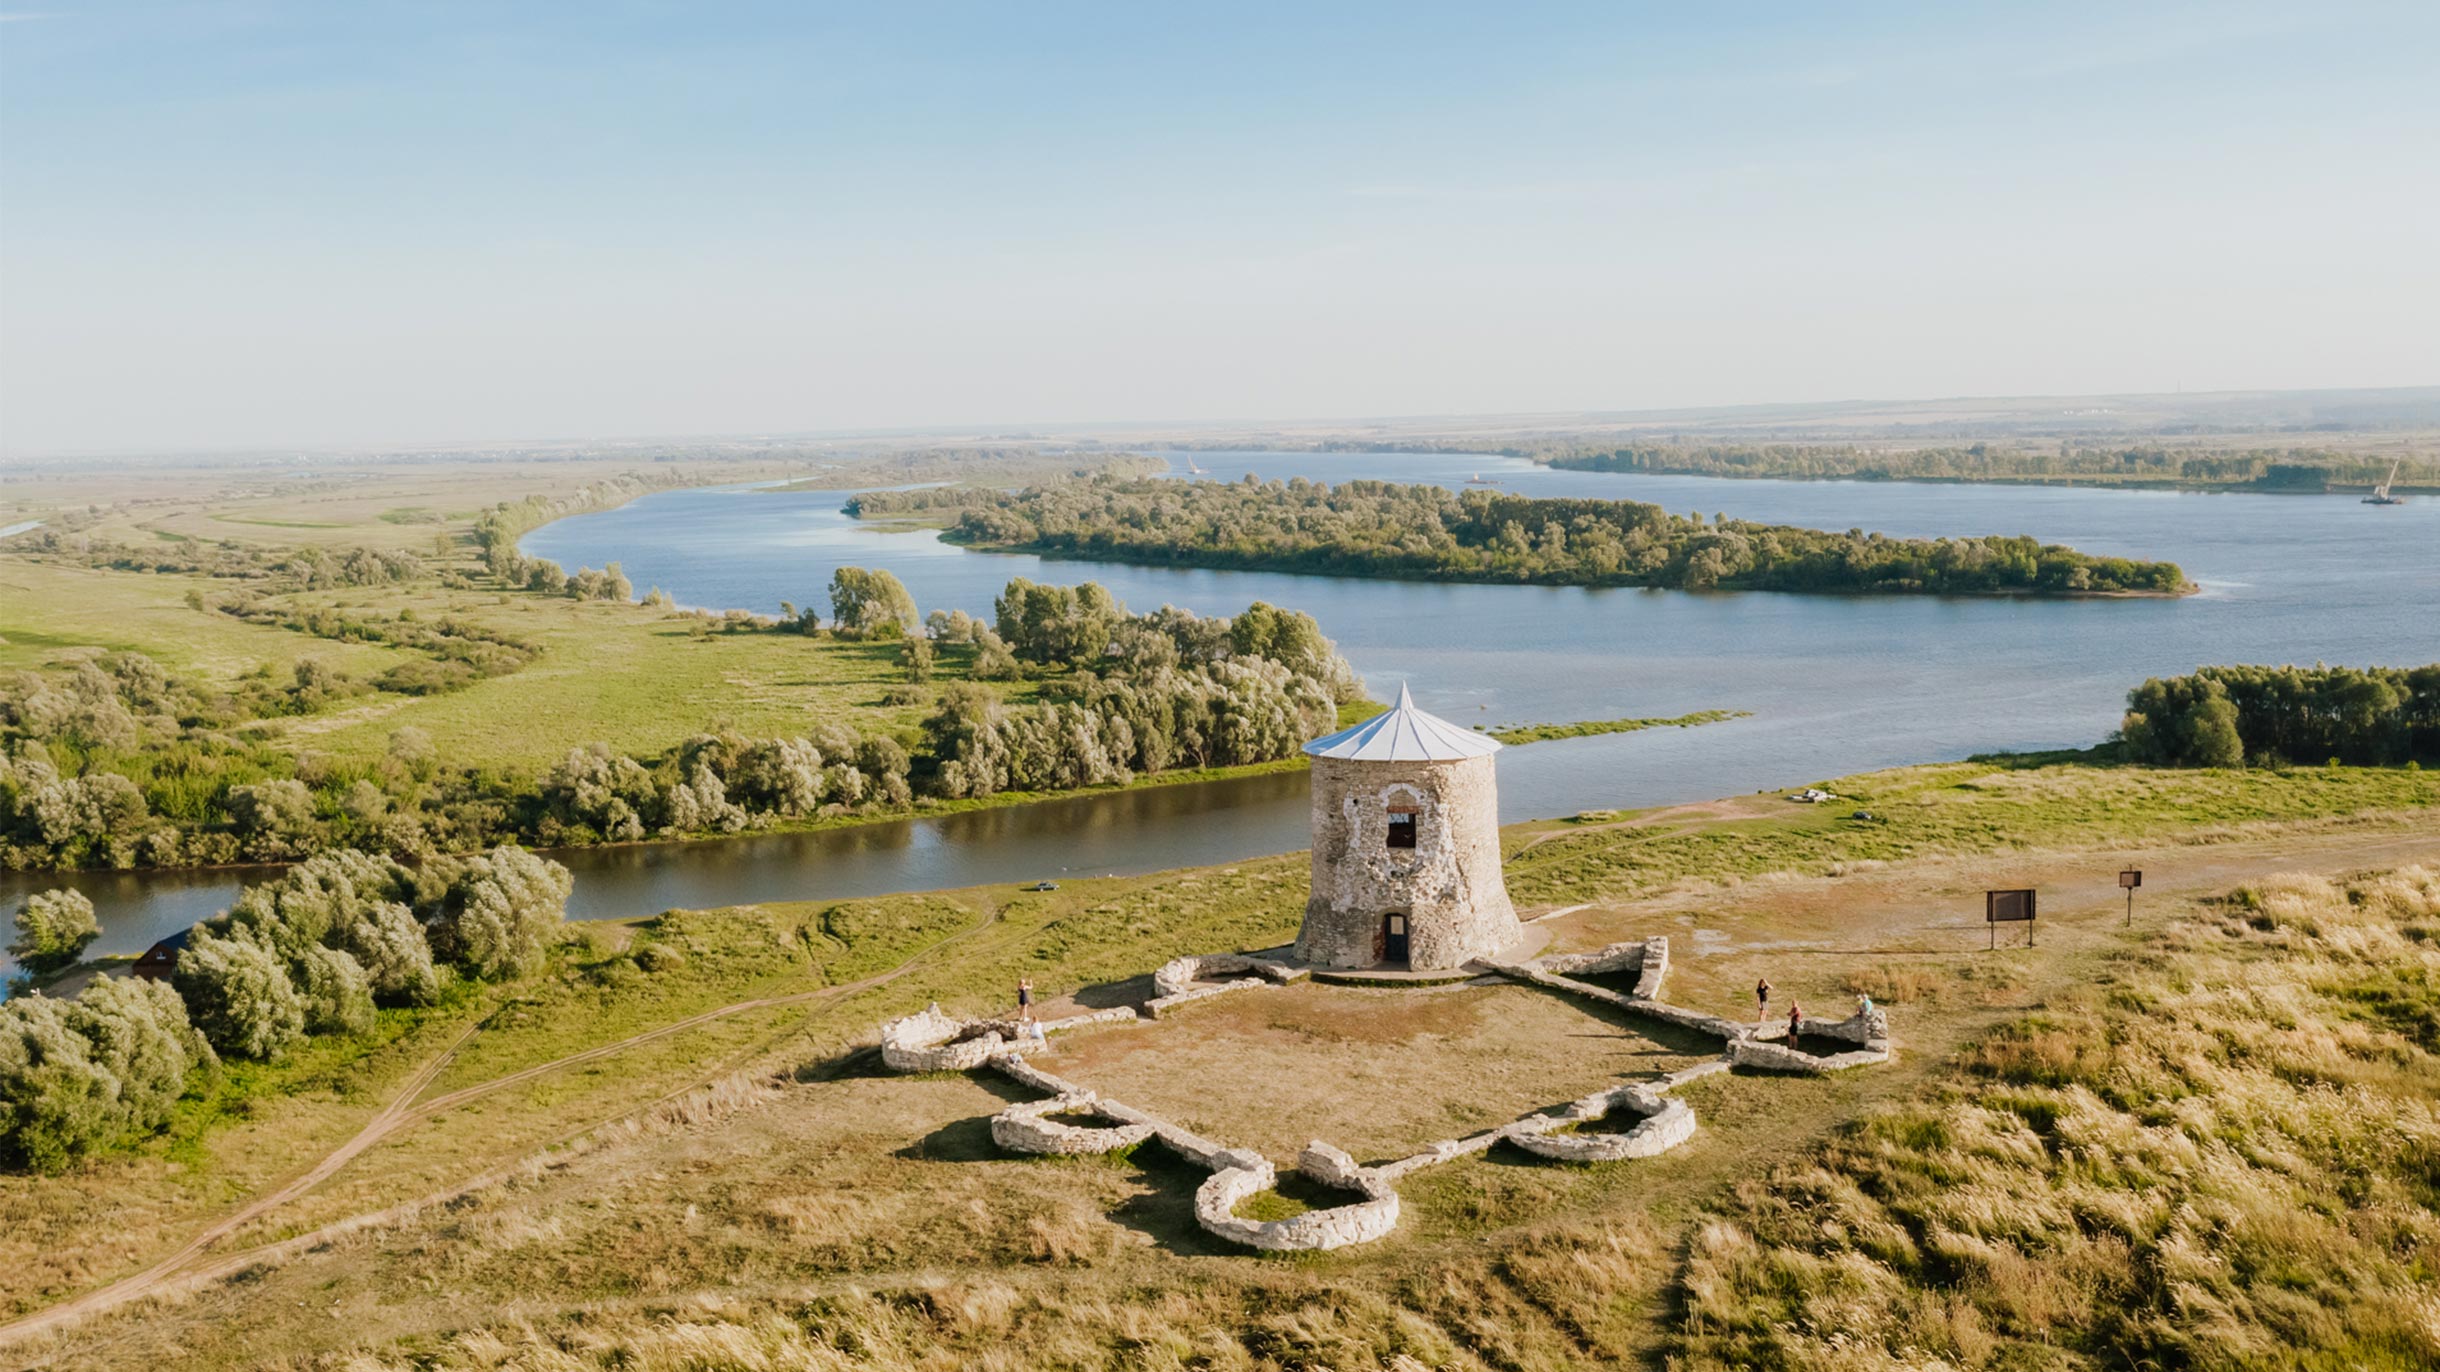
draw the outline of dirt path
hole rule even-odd
[[[1520,852],[1530,851],[1541,844],[1555,839],[1595,832],[1644,827],[1677,822],[1709,822],[1719,820],[1752,818],[1757,813],[1742,797],[1674,805],[1629,819],[1574,825],[1537,834],[1524,844]]]
[[[220,1240],[268,1212],[307,1193],[370,1148],[396,1132],[493,1092],[741,1013],[820,1000],[876,988],[896,980],[941,949],[984,930],[1000,918],[995,909],[976,924],[929,945],[888,970],[860,980],[790,994],[739,1001],[615,1041],[441,1095],[418,1106],[416,1100],[480,1027],[479,1021],[412,1074],[388,1103],[353,1137],[300,1176],[212,1223],[167,1257],[137,1273],[0,1326],[0,1348],[69,1325],[89,1315],[156,1293]],[[251,1255],[239,1254],[217,1265],[222,1270],[242,1269]],[[335,1222],[335,1226],[361,1222],[361,1216]]]
[[[276,1190],[259,1197],[197,1233],[186,1244],[149,1268],[0,1328],[0,1344],[81,1318],[85,1315],[139,1297],[149,1292],[220,1240],[262,1214],[305,1193],[395,1130],[406,1118],[410,1104],[448,1064],[480,1024],[471,1025],[446,1048],[416,1069],[387,1103],[351,1138],[313,1167]]]

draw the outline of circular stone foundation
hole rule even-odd
[[[1150,1124],[1114,1124],[1108,1127],[1079,1126],[1048,1118],[1055,1114],[1093,1111],[1098,1099],[1094,1093],[1086,1092],[1015,1104],[994,1117],[990,1125],[994,1142],[1008,1151],[1035,1156],[1079,1156],[1114,1153],[1135,1147],[1153,1136],[1154,1130]]]

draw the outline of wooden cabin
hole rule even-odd
[[[169,980],[178,959],[194,930],[191,926],[153,944],[137,959],[132,968],[133,975],[153,981]]]

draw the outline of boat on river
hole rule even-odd
[[[2404,498],[2393,495],[2391,491],[2400,463],[2394,460],[2392,470],[2387,479],[2373,489],[2373,493],[2361,502],[2370,505],[2401,505],[2405,503]]]

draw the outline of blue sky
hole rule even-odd
[[[1932,395],[2440,382],[2440,6],[2396,5],[1240,5],[82,4],[19,0],[0,25],[0,450],[21,452],[1581,409]]]

